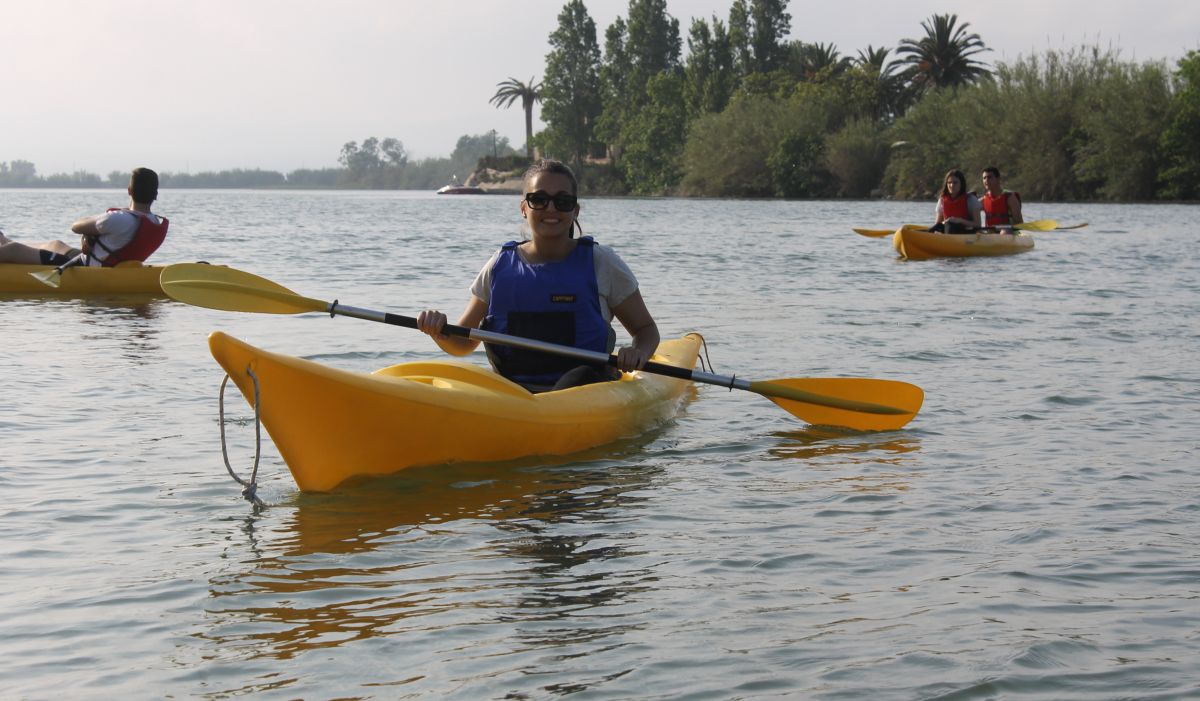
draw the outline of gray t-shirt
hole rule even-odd
[[[596,243],[593,247],[593,259],[598,287],[601,312],[606,320],[610,322],[613,317],[612,308],[618,306],[638,289],[638,282],[627,264],[610,248]],[[496,251],[487,262],[474,280],[470,287],[471,294],[486,303],[490,303],[490,295],[493,277],[492,271],[500,251]],[[517,247],[518,255],[528,262],[522,249]]]

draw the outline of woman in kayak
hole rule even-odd
[[[557,160],[540,160],[526,171],[520,210],[531,234],[529,240],[508,242],[488,260],[470,287],[471,297],[456,324],[606,353],[612,352],[616,340],[610,322],[615,315],[632,338],[631,344],[617,350],[617,369],[628,372],[644,367],[660,342],[660,333],[639,291],[635,276],[615,252],[585,236],[573,237],[578,224],[577,180],[569,167]],[[619,378],[606,366],[581,365],[579,360],[487,343],[488,356],[498,373],[533,390],[556,389]],[[427,310],[417,315],[418,327],[447,352],[460,357],[474,351],[479,341],[441,334],[448,318],[441,311]]]
[[[158,191],[158,177],[154,170],[139,167],[132,172],[127,191],[130,199],[129,206],[123,209],[113,208],[102,214],[83,218],[71,225],[72,231],[82,236],[81,249],[57,240],[31,245],[13,241],[0,232],[0,263],[64,266],[68,265],[112,266],[127,260],[144,261],[163,242],[169,222],[151,212],[151,205],[156,200]]]
[[[981,204],[975,193],[966,191],[966,179],[962,170],[952,169],[945,176],[940,196],[937,203],[935,215],[935,224],[929,231],[949,233],[972,233],[981,227]]]

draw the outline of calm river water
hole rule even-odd
[[[630,200],[584,200],[583,229],[626,257],[665,336],[701,331],[717,372],[755,379],[843,375],[905,380],[926,389],[926,407],[903,431],[862,435],[809,428],[758,395],[700,386],[674,422],[649,435],[568,458],[416,470],[322,495],[301,495],[264,435],[259,511],[243,501],[222,463],[216,399],[223,374],[207,353],[205,335],[218,328],[260,346],[359,371],[440,354],[417,332],[345,318],[235,314],[138,299],[0,299],[0,670],[0,698],[531,699],[1200,699],[1200,280],[1195,206],[1026,204],[1027,216],[1092,226],[1038,235],[1036,250],[1013,258],[897,261],[888,241],[856,237],[851,226],[887,227],[931,217],[932,203]],[[519,236],[516,197],[438,197],[427,193],[165,191],[157,208],[172,219],[172,234],[157,260],[220,262],[270,278],[306,296],[408,314],[433,305],[457,316],[472,277],[498,243]],[[19,241],[62,236],[75,218],[123,202],[121,191],[0,191],[0,228]],[[231,461],[243,472],[254,462],[253,414],[236,394],[228,403]]]

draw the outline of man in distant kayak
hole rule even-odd
[[[989,229],[1005,229],[1012,233],[1012,226],[1023,222],[1020,197],[1019,193],[1004,189],[1000,172],[996,166],[989,166],[982,171],[982,179],[985,191],[982,201],[982,206],[984,217],[984,225]]]
[[[165,238],[169,221],[150,212],[158,193],[158,175],[147,167],[133,170],[127,190],[130,200],[128,208],[111,208],[103,214],[83,218],[72,225],[72,231],[82,237],[81,248],[76,248],[57,240],[31,245],[11,241],[0,231],[0,263],[63,266],[67,264],[110,267],[127,260],[144,261],[159,247]]]

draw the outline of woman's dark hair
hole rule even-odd
[[[540,174],[546,173],[563,175],[570,181],[571,195],[578,195],[578,181],[572,170],[564,162],[553,159],[540,159],[532,163],[525,172],[523,178],[523,189],[528,191],[529,185],[533,178]],[[577,216],[573,221],[573,230],[577,229],[582,236],[582,227]],[[572,230],[571,237],[575,236]]]
[[[129,185],[131,196],[134,201],[140,203],[151,203],[157,199],[159,180],[157,173],[149,168],[139,167],[132,172]]]
[[[576,177],[572,170],[566,164],[561,161],[552,159],[542,159],[533,162],[525,172],[523,178],[523,185],[527,189],[530,181],[536,176],[543,173],[548,173],[564,175],[568,178],[571,184],[571,194],[578,195],[578,182]]]
[[[946,173],[946,174],[942,180],[941,196],[948,197],[949,193],[945,183],[946,180],[952,177],[956,178],[959,182],[960,186],[960,194],[964,197],[967,193],[967,188],[965,174],[959,169],[952,169]]]

